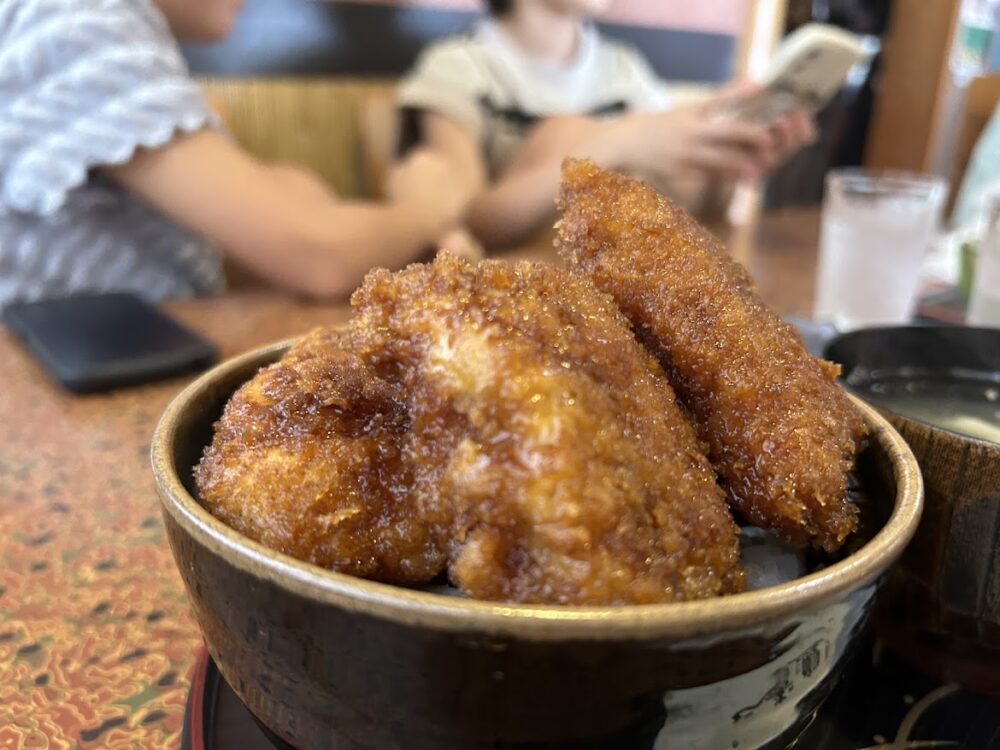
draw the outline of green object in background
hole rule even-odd
[[[970,298],[972,289],[978,246],[978,242],[974,240],[968,240],[961,244],[959,256],[959,267],[958,288],[962,296],[967,300]]]
[[[993,39],[993,29],[988,27],[967,24],[963,24],[960,29],[959,38],[959,48],[962,55],[971,59],[978,63],[983,63],[989,53]]]

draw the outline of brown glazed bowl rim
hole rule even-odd
[[[218,382],[258,361],[263,365],[274,361],[294,342],[294,338],[256,349],[225,361],[200,376],[177,395],[167,407],[156,428],[151,447],[153,473],[164,510],[196,542],[248,574],[308,599],[405,625],[444,631],[484,634],[540,641],[613,640],[618,641],[709,636],[749,627],[816,606],[870,583],[901,554],[917,528],[922,508],[923,487],[917,461],[901,437],[883,417],[865,403],[851,396],[870,428],[870,438],[889,454],[897,490],[893,510],[885,525],[858,551],[827,567],[787,583],[750,592],[697,601],[617,607],[588,607],[500,603],[455,597],[380,583],[330,571],[272,550],[238,533],[213,516],[185,489],[172,458],[183,414]]]

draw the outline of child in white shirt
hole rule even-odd
[[[691,169],[727,179],[756,179],[814,136],[811,119],[799,112],[768,128],[713,116],[734,98],[747,95],[747,87],[717,95],[697,106],[671,107],[667,88],[636,50],[603,37],[588,19],[606,9],[611,0],[490,0],[491,16],[466,33],[430,46],[399,90],[399,105],[404,115],[404,141],[416,140],[448,156],[457,178],[476,196],[467,219],[472,230],[490,247],[516,243],[551,219],[561,163],[566,156],[586,156],[607,167],[643,174],[666,182]]]

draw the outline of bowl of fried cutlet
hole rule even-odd
[[[649,186],[583,161],[564,165],[558,231],[561,265],[486,259],[474,265],[447,253],[396,272],[373,270],[353,296],[351,320],[226,361],[190,385],[166,409],[153,440],[152,461],[170,544],[209,650],[225,679],[262,725],[292,748],[436,750],[472,748],[786,748],[802,732],[833,685],[866,619],[883,575],[903,551],[919,521],[923,485],[913,455],[888,422],[835,383],[837,368],[806,353],[797,331],[759,301],[750,278],[709,233]]]

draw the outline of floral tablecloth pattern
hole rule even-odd
[[[190,377],[100,395],[74,396],[61,392],[11,334],[0,328],[0,547],[0,750],[84,750],[88,748],[178,748],[190,674],[201,640],[166,540],[149,464],[149,442],[160,412]],[[346,308],[310,306],[272,295],[249,295],[174,304],[171,311],[218,342],[226,356],[302,332],[318,324],[343,320]]]

